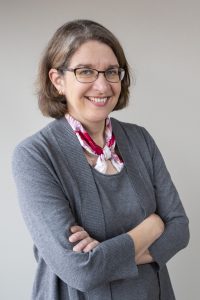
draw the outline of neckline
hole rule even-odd
[[[90,168],[92,171],[93,172],[100,176],[107,178],[115,177],[119,176],[124,172],[126,168],[125,169],[125,164],[123,167],[120,172],[119,172],[112,174],[106,174],[102,173],[97,170],[92,166],[89,164]]]

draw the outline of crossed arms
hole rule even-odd
[[[150,253],[148,249],[160,236],[164,230],[164,223],[158,215],[152,214],[137,226],[128,232],[129,236],[131,237],[134,243],[135,247],[135,261],[137,265],[142,264],[149,263],[153,262],[153,258]],[[72,233],[69,238],[70,242],[74,243],[79,242],[73,247],[73,251],[77,251],[88,252],[98,246],[99,242],[91,237],[89,235],[84,229],[83,227],[75,225],[70,228]]]

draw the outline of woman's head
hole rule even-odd
[[[68,22],[58,29],[50,41],[43,55],[40,65],[37,84],[38,89],[39,107],[44,115],[56,118],[62,117],[68,110],[66,96],[62,94],[51,80],[49,74],[51,69],[59,70],[58,71],[62,77],[62,71],[69,67],[74,55],[82,45],[90,41],[95,41],[106,45],[111,48],[117,60],[119,66],[125,70],[125,74],[121,84],[121,90],[118,101],[113,110],[123,109],[128,103],[130,79],[128,64],[122,48],[118,40],[111,32],[101,25],[95,22],[88,20],[78,20],[76,21]]]

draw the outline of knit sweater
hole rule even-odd
[[[125,232],[107,238],[104,215],[102,205],[92,171],[86,159],[80,144],[71,127],[64,117],[52,122],[35,134],[21,142],[15,149],[13,157],[13,172],[16,183],[21,211],[34,243],[34,251],[38,266],[32,293],[32,300],[72,300],[88,299],[92,300],[113,299],[110,284],[118,280],[129,280],[139,277],[139,269],[135,262],[134,243],[130,236]],[[166,266],[167,261],[188,244],[189,239],[188,220],[178,194],[158,148],[150,135],[144,128],[112,119],[112,125],[119,151],[126,166],[128,176],[140,203],[143,219],[156,212],[165,223],[165,230],[161,237],[149,248],[150,252],[154,259],[160,287],[160,300],[171,300],[175,299]],[[70,227],[75,224],[83,226],[88,233],[101,243],[89,253],[76,252],[72,250],[73,244],[68,241]],[[124,294],[122,299],[130,299],[128,295]],[[142,288],[143,283],[141,279],[140,283]]]

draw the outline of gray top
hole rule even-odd
[[[105,222],[106,238],[108,239],[126,232],[138,225],[143,219],[142,209],[140,205],[138,197],[130,181],[125,166],[121,172],[114,175],[106,175],[99,172],[91,167],[94,178],[101,201],[102,207],[104,214]],[[126,300],[154,300],[159,300],[159,285],[157,271],[154,263],[151,264],[147,264],[138,267],[139,273],[137,278],[122,280],[118,280],[110,283],[112,299],[117,300],[123,300],[126,293]],[[139,284],[142,280],[143,284]],[[140,295],[139,299],[138,299],[138,295]]]
[[[105,220],[106,239],[108,239],[126,232],[138,225],[143,219],[143,212],[139,202],[138,196],[134,190],[132,185],[129,179],[125,165],[119,174],[117,173],[112,175],[102,174],[92,167],[91,168],[94,178],[95,182],[101,202]]]
[[[130,295],[124,287],[122,294],[119,281],[128,286],[129,280],[137,280],[138,294],[136,298],[140,299],[140,292],[145,284],[145,278],[140,275],[144,267],[138,267],[135,262],[134,242],[127,233],[108,232],[111,238],[107,238],[105,218],[98,190],[94,180],[93,174],[78,140],[67,120],[63,117],[50,123],[37,133],[21,142],[16,148],[13,155],[13,173],[17,188],[19,201],[23,216],[34,243],[34,252],[38,265],[32,295],[32,300],[80,300],[85,298],[89,300],[116,300],[116,296],[121,292],[121,299],[129,300]],[[119,150],[125,164],[130,181],[137,195],[141,208],[142,220],[154,212],[160,215],[165,223],[165,230],[161,237],[153,243],[149,250],[155,261],[160,288],[160,300],[175,300],[174,295],[165,263],[188,244],[189,239],[188,220],[177,192],[158,148],[149,133],[143,128],[137,125],[120,122],[111,118],[113,130]],[[70,227],[75,224],[83,226],[90,235],[101,243],[89,253],[73,252],[73,244],[69,242]],[[118,223],[123,221],[119,216]],[[112,291],[109,287],[112,282]]]

